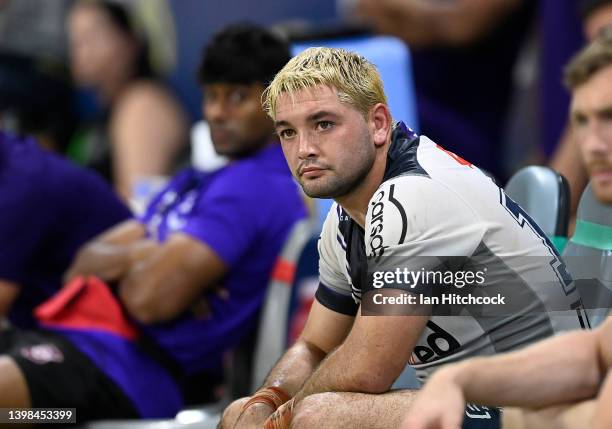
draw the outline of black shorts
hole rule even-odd
[[[501,429],[501,410],[497,408],[473,405],[471,404],[467,404],[465,409],[462,429]]]
[[[138,413],[130,400],[109,377],[104,374],[89,358],[78,350],[67,340],[59,335],[46,331],[27,331],[12,328],[8,330],[0,330],[0,354],[9,356],[15,361],[25,377],[31,397],[32,407],[51,408],[59,407],[76,408],[77,423],[82,423],[90,420],[116,418],[139,418]]]

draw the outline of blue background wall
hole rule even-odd
[[[240,0],[170,0],[175,21],[178,49],[178,67],[170,78],[170,82],[186,105],[193,119],[199,119],[201,115],[200,111],[201,93],[195,78],[195,74],[203,46],[211,37],[215,33],[231,22],[242,21],[249,21],[265,25],[271,25],[286,21],[300,20],[315,24],[321,24],[325,25],[337,22],[336,4],[335,0],[307,0],[303,1],[271,0],[258,1]]]

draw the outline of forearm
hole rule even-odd
[[[345,341],[326,357],[296,396],[296,401],[317,393],[340,391],[345,392],[355,392],[377,394],[386,392],[401,373],[407,362],[411,351],[426,322],[429,317],[374,316],[370,317],[358,317],[350,334]]]
[[[150,247],[152,241],[145,239],[145,227],[134,219],[123,223],[106,232],[84,245],[78,252],[74,261],[65,274],[64,278],[66,282],[79,275],[95,275],[107,281],[114,281],[120,279],[131,267],[133,263],[139,259],[145,247]]]
[[[538,344],[517,352],[489,358],[477,358],[444,368],[434,375],[437,384],[451,383],[457,385],[463,391],[466,401],[495,406],[509,406],[539,408],[589,398],[596,394],[600,377],[600,371],[597,364],[597,345],[593,338],[594,332],[578,332],[567,334]]]
[[[141,260],[153,251],[157,244],[151,240],[140,240],[135,242],[127,244],[115,244],[98,241],[91,243],[81,250],[78,254],[75,262],[66,275],[66,281],[78,275],[95,275],[107,281],[115,281],[125,277],[130,270]]]
[[[18,295],[20,290],[20,286],[13,282],[5,281],[0,279],[0,319],[8,315],[13,303],[16,299]]]
[[[275,386],[281,388],[290,396],[294,397],[302,387],[308,378],[312,375],[316,368],[325,357],[325,352],[313,345],[303,340],[300,340],[288,350],[274,367],[264,382],[264,386]]]

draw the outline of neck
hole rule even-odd
[[[349,214],[349,216],[363,228],[365,228],[365,221],[369,202],[383,180],[385,171],[387,154],[390,143],[390,141],[377,152],[374,164],[365,179],[352,191],[348,194],[334,200]]]

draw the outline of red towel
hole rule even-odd
[[[34,311],[35,316],[43,326],[61,328],[84,329],[93,329],[117,335],[130,340],[136,339],[139,335],[138,330],[131,321],[127,318],[123,309],[108,285],[97,277],[89,276],[75,278],[51,298],[40,305]]]

